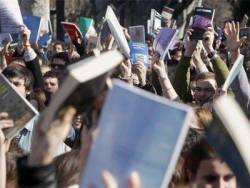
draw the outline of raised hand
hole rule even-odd
[[[6,140],[3,132],[2,129],[10,128],[14,126],[14,124],[13,120],[9,119],[8,114],[9,113],[1,112],[0,113],[0,148],[4,148],[3,147],[6,149],[7,140]]]
[[[29,165],[32,166],[38,166],[47,165],[51,163],[52,163],[55,152],[58,147],[60,143],[63,143],[69,131],[71,124],[71,123],[76,112],[76,110],[72,107],[68,107],[60,113],[59,117],[54,121],[53,121],[47,129],[47,125],[44,125],[44,119],[46,118],[46,114],[41,116],[41,117],[38,123],[35,127],[34,129],[31,149],[31,153],[29,159]]]
[[[30,44],[30,39],[31,31],[26,27],[22,27],[20,33],[21,38],[22,40],[22,44],[25,46],[29,46]]]
[[[239,33],[240,29],[239,26],[239,22],[233,22],[231,23],[227,22],[224,29],[225,36],[227,40],[226,41],[227,48],[231,51],[234,51],[239,50],[239,49],[242,44],[247,38],[248,37],[245,37],[239,38]]]
[[[127,78],[132,76],[132,65],[129,59],[126,60],[125,60],[121,63],[120,67],[122,76],[123,77]]]
[[[152,58],[152,69],[155,70],[158,76],[158,77],[163,78],[167,77],[167,74],[165,69],[165,65],[163,61],[159,60],[159,57],[156,55],[155,54]]]
[[[195,64],[200,63],[202,63],[201,52],[202,52],[203,46],[201,41],[198,41],[195,51],[193,53],[193,61]]]
[[[146,75],[147,71],[145,66],[142,62],[138,62],[134,64],[133,63],[133,67],[132,69],[133,73],[137,75],[140,82],[141,87],[142,86],[146,85]]]
[[[14,125],[13,121],[9,119],[8,114],[3,112],[0,112],[0,168],[0,188],[2,188],[6,187],[6,158],[5,154],[8,149],[9,142],[6,140],[3,132],[2,129],[13,127]]]
[[[204,48],[206,49],[207,53],[213,52],[214,51],[213,44],[215,36],[214,35],[214,29],[212,27],[208,27],[207,31],[203,34],[203,40],[202,40]]]
[[[191,40],[192,31],[193,31],[192,29],[188,29],[185,35],[184,40],[184,50],[185,48],[184,55],[186,57],[191,57],[195,49],[197,44],[197,40]]]

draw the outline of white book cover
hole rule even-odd
[[[239,73],[243,65],[244,61],[244,56],[240,54],[234,63],[232,67],[226,80],[223,85],[222,90],[227,91],[231,84]]]
[[[132,87],[122,81],[114,80],[112,89],[109,92],[107,97],[98,123],[99,131],[95,142],[91,149],[81,181],[81,187],[87,188],[90,183],[95,187],[105,187],[100,175],[103,170],[108,170],[114,176],[118,183],[118,187],[122,188],[126,188],[129,174],[133,171],[138,171],[141,181],[141,187],[146,188],[166,188],[170,181],[183,144],[186,137],[192,112],[192,109],[186,105],[174,102],[152,94],[136,87]]]
[[[21,13],[19,5],[17,0],[0,0],[0,33],[19,33],[21,28],[22,25],[23,27],[23,22]]]
[[[128,58],[130,57],[130,49],[127,41],[121,26],[115,14],[110,6],[108,6],[107,9],[105,18],[106,18],[108,24],[112,34],[113,35],[118,46],[123,54]]]

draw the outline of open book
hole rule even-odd
[[[30,42],[33,44],[36,44],[38,41],[40,35],[42,20],[42,18],[38,16],[23,16],[23,21],[24,23],[31,32],[30,38]]]
[[[178,32],[178,30],[169,28],[162,28],[160,31],[160,32],[156,37],[154,41],[153,46],[154,50],[160,55],[160,59],[163,60],[164,60],[166,55],[167,55],[169,49],[172,45],[173,41],[174,42]]]
[[[78,38],[83,38],[83,36],[79,28],[75,23],[67,22],[61,22],[62,25],[65,31],[66,32],[67,32],[71,40],[72,41],[76,40]]]
[[[206,131],[206,137],[209,143],[215,148],[218,153],[227,163],[231,168],[235,174],[237,178],[237,182],[239,185],[239,187],[250,187],[250,152],[249,148],[250,142],[250,125],[248,120],[236,102],[231,97],[227,96],[223,96],[216,100],[213,108],[214,110],[214,119],[211,124]]]
[[[122,54],[117,51],[109,51],[104,53],[97,57],[91,57],[80,61],[68,67],[68,75],[64,80],[58,92],[54,96],[48,108],[45,109],[44,114],[46,114],[46,119],[44,123],[46,125],[52,121],[55,115],[66,106],[74,106],[78,111],[82,111],[86,103],[101,93],[105,89],[106,85],[106,78],[110,77],[116,67],[120,64],[123,59]]]
[[[137,26],[133,26],[129,27],[129,32],[131,39],[132,42],[145,43],[145,29],[143,25],[139,25]]]
[[[118,187],[127,187],[128,175],[133,171],[137,171],[141,179],[141,187],[146,188],[166,188],[171,178],[189,127],[190,117],[192,111],[190,107],[182,104],[173,102],[152,94],[136,87],[132,87],[125,83],[117,80],[113,82],[113,86],[109,92],[102,110],[98,125],[99,129],[98,135],[88,157],[87,164],[81,180],[81,187],[87,188],[90,183],[95,187],[105,187],[100,175],[103,170],[107,170],[113,174],[118,183]]]
[[[10,139],[14,137],[19,131],[23,129],[26,124],[33,120],[39,114],[37,110],[22,96],[12,87],[10,82],[1,74],[0,75],[0,111],[2,112],[6,112],[8,113],[10,118],[13,119],[14,123],[15,126],[12,128],[6,129],[5,128],[4,133],[7,139]]]
[[[227,91],[231,84],[239,73],[241,69],[243,66],[244,60],[244,56],[240,54],[234,63],[230,71],[228,76],[227,77],[223,85],[222,90]]]
[[[130,49],[128,43],[124,34],[121,26],[118,20],[111,7],[109,5],[107,8],[106,15],[105,17],[109,26],[111,32],[114,37],[115,40],[119,48],[124,55],[128,58],[130,57]]]
[[[203,34],[206,32],[207,28],[212,26],[213,22],[213,21],[215,10],[213,9],[201,7],[196,7],[194,12],[194,16],[192,18],[192,24],[191,26],[193,30],[191,38],[194,39],[202,40]]]
[[[17,0],[0,0],[0,33],[19,33],[22,26],[23,26],[23,22],[21,13],[19,5]]]

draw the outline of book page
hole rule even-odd
[[[114,176],[118,182],[118,187],[127,187],[127,183],[128,175],[133,171],[137,171],[140,175],[143,188],[161,187],[166,188],[171,178],[183,143],[187,134],[190,111],[187,106],[171,102],[145,91],[128,85],[120,81],[115,81],[112,88],[107,97],[99,122],[99,133],[90,153],[82,179],[81,187],[87,187],[91,183],[95,183],[93,187],[104,187],[100,174],[104,170],[110,171]]]
[[[23,26],[23,22],[21,13],[19,5],[17,0],[0,0],[0,33],[19,33],[20,31],[21,26]]]

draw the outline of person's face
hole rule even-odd
[[[237,187],[237,183],[235,175],[233,173],[226,163],[218,159],[209,159],[201,162],[197,171],[197,173],[195,179],[195,183],[197,188],[235,188]]]
[[[76,115],[73,121],[73,127],[76,129],[80,129],[82,125],[83,121],[82,115],[81,114],[77,114],[79,115]]]
[[[194,99],[197,105],[202,105],[210,101],[213,97],[215,93],[216,88],[217,90],[217,85],[215,80],[213,79],[208,79],[204,80],[197,80],[194,90]]]
[[[56,93],[59,87],[58,83],[58,79],[56,78],[50,77],[46,77],[48,78],[44,78],[44,90],[49,93],[52,94]]]
[[[58,53],[63,52],[63,48],[62,45],[58,44],[54,46],[54,53]]]
[[[24,78],[14,77],[12,78],[9,79],[9,80],[12,84],[12,85],[19,93],[20,94],[24,97],[26,97],[26,96],[28,93],[28,91],[25,86],[25,80]]]
[[[179,50],[177,51],[176,52],[172,57],[173,60],[180,61],[182,57],[182,51]]]

